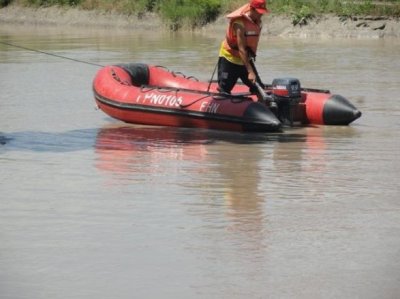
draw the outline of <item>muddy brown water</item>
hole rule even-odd
[[[349,126],[291,128],[280,134],[246,134],[190,129],[133,126],[113,120],[96,109],[90,84],[99,67],[0,44],[0,298],[352,298],[398,298],[400,291],[400,194],[399,186],[400,149],[400,41],[387,39],[342,39],[324,40],[264,38],[256,63],[263,80],[269,84],[273,78],[289,76],[299,78],[304,87],[329,89],[348,98],[364,115]],[[199,34],[76,32],[58,30],[16,31],[0,29],[0,42],[12,43],[86,62],[102,65],[125,62],[141,62],[161,65],[204,80],[210,80],[220,40]]]

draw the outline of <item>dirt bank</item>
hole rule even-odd
[[[96,11],[86,11],[73,8],[62,8],[58,7],[40,8],[29,8],[13,5],[0,9],[0,25],[38,27],[42,26],[53,27],[67,27],[108,30],[133,30],[137,29],[144,30],[160,30],[165,29],[160,19],[155,15],[147,15],[141,18],[113,13],[107,13]],[[318,38],[340,38],[344,37],[351,38],[400,38],[400,22],[398,19],[365,17],[361,18],[342,18],[331,15],[327,15],[315,18],[302,25],[293,26],[291,22],[291,18],[287,17],[269,15],[263,19],[265,24],[263,32],[268,35],[285,37]],[[226,21],[223,16],[215,22],[206,26],[198,31],[210,34],[215,34],[222,35],[225,29]]]

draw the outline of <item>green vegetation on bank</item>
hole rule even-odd
[[[172,30],[176,30],[182,27],[193,28],[201,26],[213,21],[220,15],[229,12],[246,3],[246,0],[0,0],[0,7],[6,6],[12,3],[28,6],[71,6],[89,10],[96,9],[106,11],[112,11],[140,17],[148,12],[157,13]],[[313,18],[315,16],[328,13],[343,16],[383,16],[400,17],[400,0],[374,1],[368,0],[271,0],[266,4],[273,14],[282,14],[292,16],[295,25],[307,19]]]

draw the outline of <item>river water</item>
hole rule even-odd
[[[299,78],[304,87],[323,88],[346,97],[364,114],[350,126],[290,128],[281,134],[246,134],[190,129],[132,126],[113,120],[95,107],[91,86],[92,79],[99,67],[84,62],[102,65],[126,62],[141,62],[160,65],[205,80],[211,79],[220,40],[212,35],[147,32],[107,32],[52,29],[28,30],[2,27],[0,31],[0,297],[4,299],[29,298],[351,298],[398,298],[400,294],[400,193],[399,185],[400,159],[400,41],[387,39],[341,39],[325,40],[263,38],[257,64],[264,82],[269,83],[276,77],[290,76]],[[6,45],[4,42],[79,60],[75,61]]]

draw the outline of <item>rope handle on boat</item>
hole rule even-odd
[[[156,65],[155,67],[157,68],[161,68],[164,69],[170,73],[175,77],[179,76],[179,75],[186,79],[192,79],[197,82],[199,82],[199,79],[193,76],[187,76],[181,72],[177,71],[177,72],[169,70],[168,68],[160,65]]]
[[[173,91],[177,94],[179,92],[186,92],[199,94],[204,95],[207,97],[210,96],[217,100],[225,100],[227,99],[243,101],[244,100],[250,100],[252,99],[248,96],[251,95],[246,93],[242,94],[233,94],[233,95],[225,93],[218,93],[206,91],[190,89],[181,88],[165,86],[149,85],[142,85],[141,84],[140,89],[142,92],[146,92],[154,90],[157,90],[161,92],[169,92]]]
[[[145,85],[141,85],[140,87],[140,91],[143,92],[147,92],[151,91],[156,90],[162,93],[165,92],[165,93],[168,92],[174,91],[176,95],[181,90],[178,88],[165,87],[157,86]]]
[[[179,104],[180,108],[186,108],[200,101],[201,100],[202,100],[211,96],[212,95],[206,95],[204,96],[199,98],[193,101],[192,102],[185,105],[180,104],[180,106]]]
[[[178,77],[179,75],[186,79],[190,80],[191,79],[192,79],[197,82],[199,81],[196,77],[192,76],[187,76],[181,72],[178,71],[178,72],[171,71],[170,73],[175,77]]]
[[[191,102],[184,105],[182,104],[179,105],[180,108],[186,108],[206,98],[211,97],[216,101],[229,100],[233,103],[240,103],[244,101],[251,100],[248,96],[238,96],[225,94],[221,94],[209,92],[199,91],[187,89],[182,89],[171,87],[152,86],[148,85],[140,85],[140,92],[146,93],[151,91],[156,90],[162,93],[163,92],[167,93],[170,92],[174,92],[176,97],[178,97],[178,92],[185,92],[199,93],[201,96]]]
[[[228,97],[225,95],[221,95],[209,93],[210,94],[208,94],[193,101],[192,102],[185,105],[180,105],[181,108],[186,108],[198,102],[199,101],[212,96],[213,100],[220,101],[225,100],[229,100],[233,103],[240,103],[251,99],[249,97],[245,97],[243,96],[239,97],[231,96],[233,97]]]
[[[159,65],[155,65],[156,68],[159,68],[167,70],[169,73],[170,71],[167,67]]]
[[[113,68],[111,68],[111,74],[112,76],[115,80],[123,85],[129,86],[130,85],[131,85],[128,81],[124,80],[121,79],[117,74]]]

